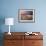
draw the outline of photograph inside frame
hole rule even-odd
[[[23,11],[22,9],[21,14],[21,20],[32,20],[33,18],[33,11]]]

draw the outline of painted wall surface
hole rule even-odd
[[[46,30],[46,0],[1,0],[1,7],[0,8],[1,12],[0,16],[5,17],[5,18],[8,17],[12,17],[16,20],[13,21],[15,21],[14,26],[11,27],[11,31],[14,31],[12,32],[17,31],[22,31],[20,32],[29,31],[36,31],[45,32]],[[19,23],[18,20],[18,9],[23,9],[21,8],[26,9],[35,9],[35,23]],[[1,31],[3,32],[8,31],[8,26],[4,24],[4,25],[1,26]]]

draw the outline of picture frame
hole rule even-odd
[[[19,22],[28,23],[34,23],[35,21],[35,9],[19,9],[18,12],[18,20]]]

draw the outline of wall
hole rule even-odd
[[[8,17],[13,17],[15,19],[15,23],[14,26],[11,27],[11,31],[14,31],[12,32],[17,31],[22,31],[20,32],[27,31],[36,31],[45,32],[46,30],[46,1],[44,0],[1,0],[1,10],[0,8],[1,12],[0,16],[4,16],[5,18]],[[18,20],[18,9],[22,9],[20,8],[27,9],[35,9],[35,23],[19,23]],[[2,25],[1,28],[2,32],[8,31],[8,27],[6,25]],[[21,3],[22,3],[22,4],[21,5]]]

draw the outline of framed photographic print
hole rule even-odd
[[[18,21],[21,22],[28,22],[26,23],[31,22],[35,22],[35,9],[19,9],[18,14]]]

